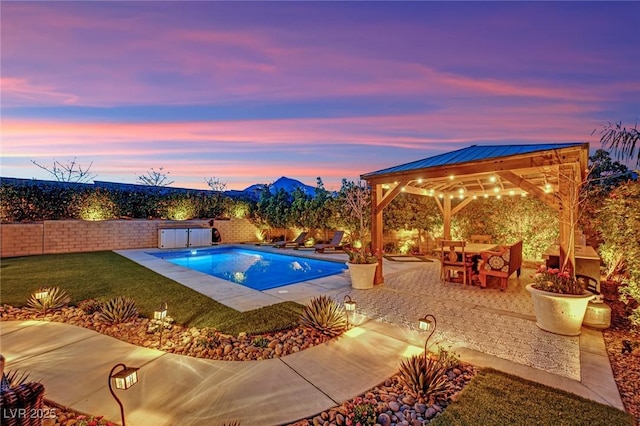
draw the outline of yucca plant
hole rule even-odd
[[[50,310],[54,310],[62,307],[68,304],[71,299],[69,295],[58,287],[42,287],[32,294],[30,298],[27,302],[27,310],[45,313]]]
[[[118,296],[102,304],[100,311],[100,318],[104,321],[112,324],[116,324],[128,321],[137,317],[138,313],[137,307],[135,305],[135,300],[131,298],[123,296]]]
[[[447,368],[437,360],[419,355],[415,355],[405,360],[401,361],[400,368],[400,376],[405,385],[417,396],[421,395],[428,397],[432,396],[437,399],[443,397],[452,386],[446,375]]]
[[[327,335],[334,336],[341,334],[347,327],[347,317],[342,307],[332,299],[323,295],[312,299],[304,308],[300,318],[300,322],[302,326],[315,329]]]

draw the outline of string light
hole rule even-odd
[[[496,182],[496,178],[495,175],[491,175],[489,179],[491,183],[495,183]]]

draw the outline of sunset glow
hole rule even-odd
[[[1,7],[2,177],[51,178],[29,160],[46,165],[76,157],[79,164],[91,166],[97,180],[132,183],[149,169],[164,167],[176,187],[206,188],[205,178],[215,177],[227,183],[227,189],[242,189],[254,183],[269,183],[284,175],[314,186],[320,176],[328,189],[338,189],[342,178],[354,180],[361,174],[472,145],[577,142],[590,142],[592,150],[599,148],[597,129],[610,120],[634,125],[640,118],[640,35],[637,26],[640,2],[208,2],[3,2]]]

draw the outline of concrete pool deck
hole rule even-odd
[[[417,318],[427,313],[435,314],[438,320],[436,332],[430,342],[452,347],[466,361],[482,367],[487,366],[573,393],[621,409],[623,405],[614,380],[601,332],[584,328],[580,337],[557,336],[537,329],[523,278],[510,280],[507,291],[443,284],[438,280],[438,262],[393,262],[385,259],[385,284],[370,290],[352,290],[348,275],[328,277],[332,282],[321,284],[309,282],[292,285],[289,293],[263,294],[244,293],[242,286],[221,280],[220,289],[210,292],[247,308],[266,300],[293,300],[302,302],[318,294],[326,294],[340,301],[347,293],[358,302],[356,327],[338,339],[279,359],[245,362],[215,361],[177,355],[131,345],[113,338],[70,325],[32,321],[0,322],[0,338],[8,369],[18,369],[32,372],[32,377],[42,378],[49,399],[77,410],[119,421],[119,411],[107,388],[108,371],[118,362],[140,368],[140,383],[130,390],[117,393],[124,401],[128,421],[133,425],[216,424],[238,420],[243,424],[268,425],[283,424],[314,415],[366,391],[396,373],[401,359],[423,349],[425,333],[417,330]],[[202,274],[193,275],[176,266],[161,273],[180,282],[187,281],[204,292],[212,277]],[[141,260],[173,265],[153,256],[136,254],[150,250],[126,251]],[[249,302],[240,303],[244,294],[249,294]],[[327,254],[335,259],[344,254]]]
[[[197,271],[173,264],[151,254],[181,250],[143,249],[134,250],[116,250],[115,252],[159,274],[174,280],[231,308],[243,312],[286,301],[293,301],[304,305],[312,298],[324,294],[330,294],[336,291],[350,288],[350,278],[346,271],[341,273],[267,290],[260,291]],[[341,252],[320,254],[316,254],[312,251],[299,251],[291,249],[279,249],[267,246],[256,246],[237,244],[230,244],[225,246],[306,258],[336,261],[343,263],[347,261],[347,255]]]

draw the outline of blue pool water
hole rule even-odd
[[[345,264],[341,263],[266,252],[234,247],[221,247],[217,248],[161,253],[149,253],[166,261],[258,290],[266,290],[316,278],[342,273],[346,268]]]

